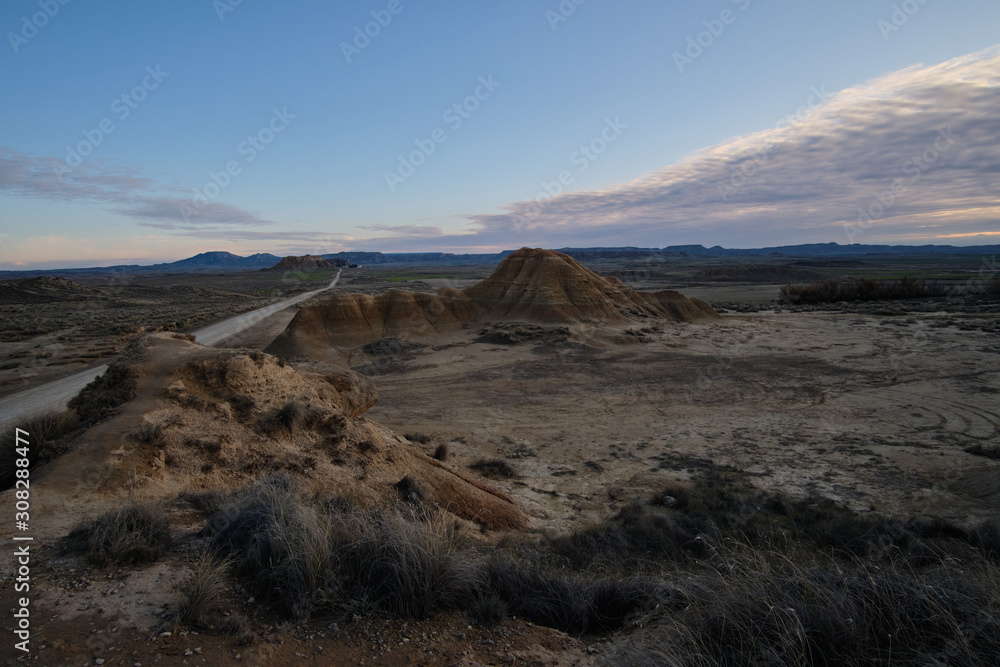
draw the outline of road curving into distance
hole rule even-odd
[[[98,366],[0,399],[0,422],[10,423],[18,419],[53,410],[65,410],[69,400],[94,379],[108,370],[108,363]],[[294,296],[274,304],[235,316],[192,332],[200,344],[212,346],[257,324],[284,309],[334,287],[338,283],[342,270],[338,270],[336,275],[328,286]]]

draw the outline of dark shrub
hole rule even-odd
[[[68,411],[53,411],[18,420],[0,428],[0,490],[8,489],[15,485],[18,459],[27,458],[29,470],[56,457],[59,443],[79,426],[75,413]],[[16,450],[27,446],[27,457],[22,457]],[[21,433],[17,433],[16,429],[20,429]],[[18,437],[23,441],[19,444]]]
[[[471,464],[469,468],[487,476],[506,479],[516,477],[517,473],[512,466],[502,459],[483,459]]]
[[[83,552],[89,561],[98,566],[140,564],[152,562],[159,558],[170,544],[169,524],[163,511],[157,507],[131,503],[117,510],[106,513],[94,520],[80,525],[69,534],[67,541],[70,550]]]
[[[106,372],[92,381],[78,394],[69,401],[68,407],[76,412],[80,419],[88,425],[95,424],[112,416],[121,405],[134,398],[139,376],[131,366],[119,360],[111,364]]]

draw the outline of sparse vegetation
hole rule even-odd
[[[116,361],[110,365],[106,372],[92,381],[76,396],[69,401],[68,407],[76,412],[84,423],[90,425],[98,423],[113,415],[117,408],[134,397],[137,387],[138,377],[132,366],[123,361]]]
[[[880,280],[869,278],[856,278],[843,281],[833,278],[805,285],[788,284],[781,288],[780,293],[782,300],[792,304],[804,305],[824,303],[877,301],[934,297],[943,296],[945,291],[925,281],[905,276],[898,280]]]
[[[283,431],[293,435],[309,418],[308,409],[295,399],[287,402],[279,409],[264,419],[261,427],[264,432],[272,435]]]
[[[436,447],[433,457],[437,460],[442,462],[447,461],[449,454],[449,448],[447,444],[441,444]]]
[[[170,544],[169,523],[163,510],[156,506],[131,503],[119,509],[104,514],[92,521],[81,524],[70,533],[67,539],[69,551],[82,552],[90,563],[99,566],[144,564],[157,560]]]
[[[0,427],[0,433],[3,439],[0,445],[0,491],[14,486],[17,459],[21,458],[16,451],[18,447],[15,428],[22,429],[21,438],[27,440],[29,469],[49,460],[57,455],[56,449],[61,440],[76,429],[79,425],[75,413],[68,411],[50,411]]]
[[[469,468],[487,476],[506,479],[517,477],[517,473],[511,465],[502,459],[481,459],[470,465]]]
[[[305,502],[297,498],[286,475],[276,475],[237,495],[212,521],[221,523],[210,544],[224,556],[233,559],[235,574],[262,598],[269,599],[291,617],[304,620],[320,609],[350,614],[361,611],[379,611],[397,616],[421,618],[440,605],[452,606],[462,598],[461,589],[469,584],[469,572],[453,555],[455,546],[448,527],[440,523],[415,523],[399,512],[366,512],[343,502],[331,503]]]
[[[140,443],[149,444],[157,442],[161,435],[162,427],[158,424],[154,424],[143,422],[132,434],[132,439]]]
[[[431,441],[431,437],[425,434],[421,433],[408,433],[403,436],[412,442],[422,444],[426,444]]]
[[[482,624],[491,624],[510,613],[574,632],[594,632],[615,625],[637,607],[640,596],[636,586],[554,574],[538,574],[537,565],[515,560],[503,553],[488,554],[462,538],[455,525],[425,511],[412,511],[401,505],[393,510],[363,509],[339,496],[326,501],[300,499],[286,475],[276,475],[236,494],[209,521],[212,551],[232,560],[234,575],[259,597],[270,602],[279,613],[302,621],[320,612],[350,617],[356,614],[383,614],[406,618],[423,618],[436,610],[462,611]]]
[[[566,535],[537,538],[510,536],[492,549],[474,545],[436,515],[404,509],[371,511],[341,497],[302,499],[285,475],[276,475],[228,498],[209,522],[212,551],[233,560],[233,575],[280,614],[303,621],[319,613],[350,617],[361,613],[421,619],[436,610],[458,610],[483,627],[512,615],[581,636],[619,631],[633,617],[641,629],[621,635],[606,655],[607,664],[859,664],[880,660],[912,665],[931,658],[941,663],[986,664],[1000,649],[1000,623],[993,612],[1000,603],[1000,527],[990,523],[970,530],[939,522],[900,521],[859,515],[825,500],[792,500],[753,489],[732,472],[716,472],[687,485],[671,485],[645,502],[631,504],[607,521]],[[220,569],[190,590],[196,600],[211,580],[217,588]]]

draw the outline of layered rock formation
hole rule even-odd
[[[663,292],[652,294],[638,292],[616,278],[600,276],[567,255],[553,250],[523,248],[508,256],[487,279],[464,291],[487,318],[567,323],[578,322],[623,322],[629,319],[663,317],[679,321],[690,321],[700,317],[717,316],[706,302],[689,299],[676,292]]]
[[[358,294],[337,295],[317,305],[301,309],[286,329],[266,350],[271,353],[289,357],[313,357],[332,347],[350,347],[387,337],[415,337],[454,331],[471,322],[512,320],[545,323],[619,323],[656,318],[684,321],[719,317],[708,303],[670,291],[651,293],[638,292],[615,278],[602,277],[565,254],[550,250],[524,248],[509,255],[487,279],[463,291],[443,287],[435,294],[423,294],[394,290],[374,297]]]

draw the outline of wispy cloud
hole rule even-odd
[[[570,193],[540,202],[516,202],[503,207],[504,213],[470,216],[476,233],[453,240],[484,245],[577,245],[622,244],[658,246],[678,243],[719,242],[744,247],[815,241],[912,242],[996,232],[1000,225],[1000,204],[995,197],[1000,187],[1000,46],[933,66],[914,66],[840,92],[796,122],[724,142],[635,181],[600,190]]]
[[[379,232],[389,232],[392,236],[399,237],[411,237],[416,236],[420,237],[427,236],[442,236],[442,231],[440,227],[434,226],[398,225],[394,226],[390,225],[376,224],[378,225],[361,226],[360,229]]]
[[[205,225],[244,226],[270,225],[274,223],[236,206],[212,202],[197,210],[193,208],[190,196],[164,195],[164,191],[176,190],[158,185],[155,181],[132,170],[109,166],[96,162],[86,164],[69,171],[56,169],[61,163],[51,158],[36,157],[0,146],[0,192],[58,202],[78,202],[104,204],[110,206],[108,210],[134,219],[147,226],[182,231],[205,228]]]
[[[204,229],[205,224],[253,226],[274,225],[272,221],[265,220],[241,208],[221,203],[209,203],[199,210],[192,207],[190,198],[166,197],[135,197],[115,210],[115,212],[139,220],[141,225],[163,229],[172,229],[182,231]]]
[[[118,169],[88,166],[79,168],[59,178],[55,167],[59,164],[55,159],[34,157],[0,146],[0,190],[12,194],[56,201],[110,201],[128,197],[133,191],[149,189],[153,184],[152,180]]]

